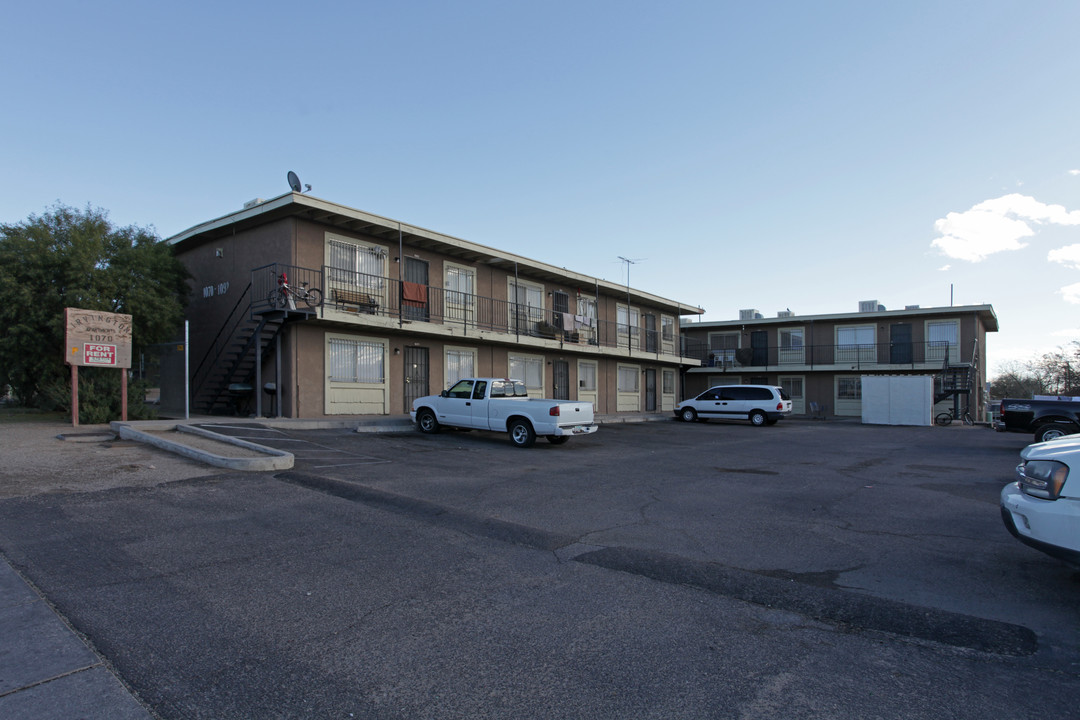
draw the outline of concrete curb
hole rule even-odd
[[[207,464],[232,470],[257,472],[292,469],[295,457],[290,453],[189,425],[173,423],[155,424],[155,430],[173,430],[206,438],[215,442],[242,447],[261,454],[263,456],[253,458],[227,457],[202,449],[169,440],[137,429],[123,422],[114,422],[110,424],[121,439],[129,439],[148,444]]]

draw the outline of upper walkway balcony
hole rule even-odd
[[[587,352],[592,348],[603,354],[651,355],[666,356],[668,360],[697,365],[699,358],[686,355],[675,325],[669,328],[670,337],[662,329],[639,326],[602,320],[590,315],[577,313],[569,307],[557,309],[535,305],[525,301],[515,302],[422,284],[324,266],[319,270],[276,264],[252,270],[252,315],[279,310],[274,304],[279,278],[284,271],[295,287],[319,288],[323,301],[312,313],[325,320],[390,327],[409,326],[410,331],[509,342],[525,340],[552,341]],[[299,299],[289,311],[309,312]],[[643,309],[643,318],[657,318],[661,314],[647,315]]]
[[[700,360],[702,364],[701,371],[714,372],[766,372],[827,371],[929,369],[939,368],[944,364],[970,362],[972,358],[961,358],[959,344],[946,342],[885,342],[870,344],[824,344],[795,347],[765,346],[746,348],[710,349],[704,342],[686,339],[685,355]]]

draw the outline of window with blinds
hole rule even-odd
[[[929,321],[926,325],[926,330],[928,343],[926,356],[928,361],[940,361],[946,358],[955,362],[958,358],[958,323],[954,321]]]
[[[445,268],[445,310],[447,319],[467,322],[471,320],[475,310],[475,269],[446,263]]]
[[[459,379],[473,377],[475,376],[475,353],[470,350],[465,350],[447,349],[445,352],[446,374],[447,387]]]
[[[597,390],[597,364],[589,362],[580,362],[578,368],[579,388],[584,391],[593,392]]]
[[[619,392],[638,392],[640,387],[639,382],[640,369],[636,366],[619,366],[617,373],[617,388]]]
[[[328,254],[329,258],[328,277],[329,281],[338,287],[347,286],[360,289],[372,294],[380,292],[385,288],[385,268],[386,250],[382,247],[335,240],[330,240],[328,244]]]
[[[329,342],[330,358],[330,381],[337,382],[379,384],[384,383],[385,373],[384,347],[381,343],[335,338],[331,338]]]
[[[543,374],[544,366],[542,358],[531,356],[520,356],[510,355],[509,360],[509,378],[523,381],[530,391],[543,391]]]
[[[511,329],[523,332],[533,331],[544,320],[543,287],[510,278],[508,282],[508,294],[509,300],[508,307],[509,315],[508,319]]]
[[[840,363],[856,362],[861,363],[871,363],[876,361],[875,326],[861,326],[857,327],[841,327],[836,330],[837,345],[836,350],[836,360]]]

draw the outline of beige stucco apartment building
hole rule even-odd
[[[524,380],[533,395],[594,402],[597,414],[670,412],[681,393],[681,372],[702,362],[684,352],[679,321],[702,312],[701,308],[295,192],[265,201],[253,201],[240,211],[197,225],[167,240],[193,276],[194,297],[190,305],[192,407],[195,412],[232,412],[304,418],[407,413],[414,398],[441,391],[462,376],[508,376]],[[310,305],[297,293],[282,307],[274,302],[283,276],[296,292],[305,287],[321,291],[322,302]]]

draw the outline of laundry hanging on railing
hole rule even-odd
[[[402,299],[404,305],[414,307],[424,307],[427,303],[427,286],[418,283],[408,282],[402,282]]]

